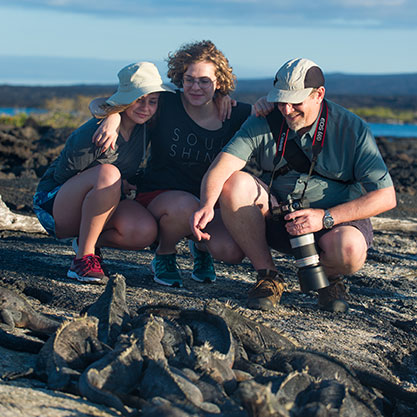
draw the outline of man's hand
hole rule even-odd
[[[92,141],[97,147],[101,147],[102,152],[104,152],[110,147],[115,150],[115,145],[119,133],[119,129],[121,120],[120,114],[116,113],[111,115],[104,119],[92,137]]]
[[[302,209],[285,215],[284,220],[288,221],[285,226],[288,233],[295,236],[304,234],[317,232],[323,228],[323,223],[324,209]]]
[[[267,97],[260,97],[253,106],[254,112],[257,117],[265,117],[270,113],[271,113],[274,108],[274,103],[268,102],[266,98]]]
[[[198,241],[205,240],[210,240],[211,235],[203,231],[207,225],[209,223],[213,220],[214,216],[214,209],[203,207],[194,213],[190,218],[190,225],[192,233],[196,237]]]

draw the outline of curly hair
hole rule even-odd
[[[169,53],[167,61],[168,65],[168,76],[173,84],[180,88],[182,88],[183,76],[190,64],[200,62],[210,62],[214,64],[217,83],[219,87],[218,92],[223,95],[227,95],[235,89],[235,83],[236,77],[233,73],[232,67],[229,64],[229,62],[222,52],[209,40],[204,40],[198,42],[188,43],[181,46],[178,50],[173,53]]]

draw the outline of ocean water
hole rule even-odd
[[[417,125],[405,124],[393,124],[373,123],[369,123],[370,128],[374,135],[379,137],[383,136],[384,137],[413,138],[417,138]],[[33,113],[41,113],[45,112],[45,110],[34,108],[4,108],[0,107],[0,115],[15,115],[19,113],[24,113],[28,114]]]
[[[372,123],[368,123],[374,136],[382,137],[394,137],[413,138],[417,138],[417,125],[405,124],[392,124]]]
[[[0,107],[0,115],[10,115],[12,116],[21,113],[31,114],[38,113],[36,114],[44,113],[47,111],[46,110],[35,108],[20,108],[4,107]]]

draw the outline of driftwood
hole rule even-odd
[[[407,220],[379,217],[372,217],[371,220],[374,230],[382,231],[399,232],[413,233],[417,232],[417,218],[411,218]]]
[[[38,221],[36,217],[17,214],[12,212],[3,201],[0,194],[0,230],[10,230],[21,231],[29,233],[46,233],[45,231]],[[371,220],[374,230],[382,231],[401,232],[406,232],[408,233],[417,232],[417,219],[413,218],[406,220],[378,217],[373,217]]]
[[[2,200],[0,195],[0,230],[8,230],[21,231],[29,233],[46,233],[46,232],[39,222],[37,218],[35,217],[13,213]]]

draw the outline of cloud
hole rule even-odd
[[[378,28],[384,29],[391,28],[414,28],[417,20],[417,2],[413,0],[299,0],[295,2],[290,2],[286,0],[213,0],[209,2],[201,0],[85,0],[2,0],[3,6],[50,10],[94,15],[110,18],[118,17],[170,21],[191,22],[195,24],[201,22],[222,25],[270,26],[277,25],[287,27],[295,27],[307,25],[347,27]]]

